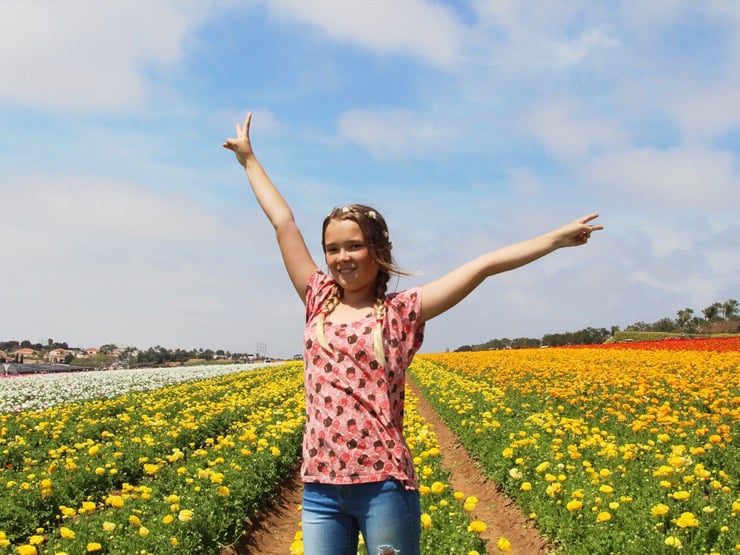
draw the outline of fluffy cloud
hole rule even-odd
[[[0,89],[0,102],[51,110],[93,111],[132,109],[140,108],[147,95],[147,69],[170,66],[182,59],[184,44],[189,32],[204,19],[207,10],[195,2],[164,1],[144,4],[135,2],[89,2],[76,6],[63,2],[0,2],[0,65],[3,69],[3,85]]]

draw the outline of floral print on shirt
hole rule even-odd
[[[387,294],[385,300],[386,312],[383,324],[384,349],[387,362],[385,367],[380,365],[374,353],[373,337],[376,322],[373,310],[365,317],[349,324],[333,325],[329,313],[323,330],[332,349],[329,353],[319,345],[316,334],[316,320],[334,283],[329,275],[317,269],[309,281],[306,298],[306,326],[304,338],[305,382],[307,419],[303,442],[302,478],[304,482],[343,484],[374,482],[395,478],[409,489],[416,489],[418,484],[411,455],[403,437],[405,372],[423,341],[424,324],[419,322],[421,307],[420,289],[416,287],[401,292]]]

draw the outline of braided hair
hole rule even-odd
[[[390,240],[387,225],[383,217],[374,209],[368,206],[360,204],[353,204],[346,206],[334,208],[330,214],[325,218],[322,227],[322,249],[326,251],[325,234],[328,224],[333,220],[349,220],[358,224],[363,235],[369,253],[379,268],[375,284],[376,288],[374,308],[376,324],[374,330],[374,352],[377,360],[383,367],[386,362],[383,345],[382,324],[385,314],[385,297],[387,290],[387,285],[391,275],[410,275],[396,267],[391,254],[392,244]],[[332,312],[340,302],[343,292],[339,285],[335,284],[325,302],[316,324],[316,333],[319,344],[327,351],[332,351],[324,332],[325,317]]]

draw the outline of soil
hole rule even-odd
[[[477,464],[458,441],[454,433],[449,429],[422,395],[414,383],[409,379],[409,388],[419,400],[418,409],[422,417],[429,422],[436,434],[442,455],[443,464],[451,473],[451,486],[457,491],[476,496],[479,502],[471,516],[486,523],[488,530],[480,535],[487,543],[487,554],[499,554],[496,544],[500,537],[506,537],[511,543],[512,555],[545,555],[551,551],[551,545],[539,535],[533,522],[527,518],[516,504],[502,493],[498,487],[481,473]],[[291,545],[299,528],[300,512],[298,508],[302,500],[302,485],[297,467],[295,472],[280,486],[276,501],[258,517],[249,523],[241,539],[235,544],[221,551],[221,555],[289,555]]]

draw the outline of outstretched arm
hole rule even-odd
[[[602,225],[588,223],[599,217],[597,213],[588,215],[549,233],[487,253],[461,266],[444,276],[422,287],[422,320],[427,321],[441,314],[461,301],[488,277],[523,266],[560,248],[585,244],[593,231],[604,229]]]
[[[244,167],[249,183],[259,204],[275,230],[279,246],[286,269],[297,292],[304,302],[307,284],[312,273],[317,267],[309,252],[304,239],[294,219],[292,211],[282,195],[272,182],[254,154],[249,137],[249,131],[252,115],[250,111],[246,117],[243,125],[236,124],[236,138],[228,138],[222,146],[234,152],[238,162]]]

